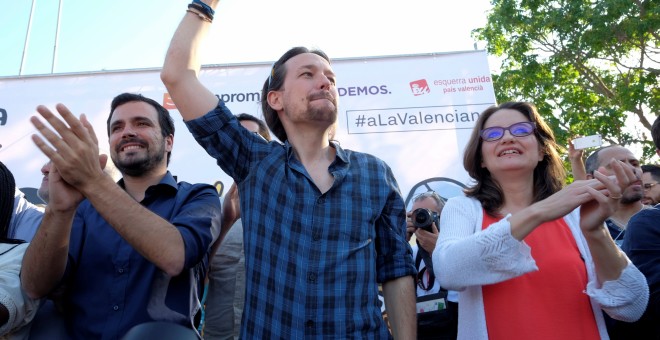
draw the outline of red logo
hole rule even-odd
[[[428,84],[426,80],[425,79],[421,79],[416,81],[410,82],[410,85],[412,93],[416,96],[423,95],[431,92]]]
[[[163,96],[163,107],[169,110],[175,110],[177,109],[169,94],[170,93],[164,93]]]

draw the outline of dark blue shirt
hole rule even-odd
[[[220,167],[238,183],[243,222],[246,270],[246,300],[242,322],[241,336],[247,339],[358,338],[386,338],[390,335],[381,315],[377,284],[416,273],[410,247],[406,240],[406,220],[404,203],[390,168],[374,156],[342,149],[338,144],[330,144],[336,151],[336,160],[327,168],[335,182],[325,194],[320,192],[288,143],[269,142],[243,128],[221,100],[216,109],[197,119],[186,123],[195,138],[217,162]]]
[[[645,276],[649,285],[650,295],[647,308],[641,319],[634,323],[623,325],[623,334],[630,339],[660,339],[660,216],[660,204],[652,208],[642,210],[633,216],[628,223],[627,232],[622,248],[633,263]]]
[[[617,245],[617,246],[621,247],[625,237],[625,229],[623,229],[615,222],[611,219],[609,218],[605,220],[605,223],[610,235]]]
[[[185,245],[185,263],[183,272],[175,277],[170,277],[142,256],[115,231],[99,214],[89,201],[85,200],[79,206],[73,223],[67,268],[63,282],[66,290],[65,303],[69,310],[65,311],[67,328],[75,339],[118,339],[134,325],[152,320],[167,320],[191,327],[191,318],[198,309],[199,285],[203,279],[208,261],[208,251],[212,241],[218,234],[220,211],[220,202],[216,190],[211,185],[179,182],[168,172],[159,184],[149,187],[141,204],[148,209],[174,225],[180,232]],[[123,180],[118,183],[123,187]]]

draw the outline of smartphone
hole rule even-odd
[[[602,145],[602,139],[600,135],[596,134],[597,135],[593,135],[577,138],[573,140],[572,141],[573,145],[575,149],[583,149],[591,147],[597,147]]]

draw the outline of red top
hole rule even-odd
[[[563,218],[541,224],[523,240],[531,249],[531,254],[540,269],[503,282],[482,286],[486,321],[489,339],[533,339],[537,340],[550,339],[600,339],[598,330],[589,297],[586,293],[587,277],[586,268],[570,229]],[[488,215],[484,210],[482,230],[500,220]]]

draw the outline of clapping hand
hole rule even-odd
[[[46,107],[41,105],[36,109],[39,113],[50,125],[56,131],[52,130],[36,117],[31,117],[31,121],[43,137],[36,135],[31,136],[37,146],[53,163],[53,168],[49,175],[49,187],[51,200],[48,205],[57,210],[69,210],[76,207],[83,197],[84,188],[94,184],[97,179],[104,175],[103,170],[107,161],[107,155],[99,155],[98,141],[92,126],[83,114],[79,120],[74,116],[67,107],[62,104],[57,104],[56,109],[65,121],[60,120]],[[50,146],[43,140],[49,141]]]
[[[581,205],[581,227],[584,233],[596,230],[602,227],[603,222],[617,210],[621,198],[625,189],[633,183],[639,180],[638,175],[631,166],[617,160],[613,159],[609,163],[616,176],[608,177],[602,173],[602,167],[598,170],[594,172],[594,176],[605,188],[598,190],[591,187],[587,188],[592,200]]]

